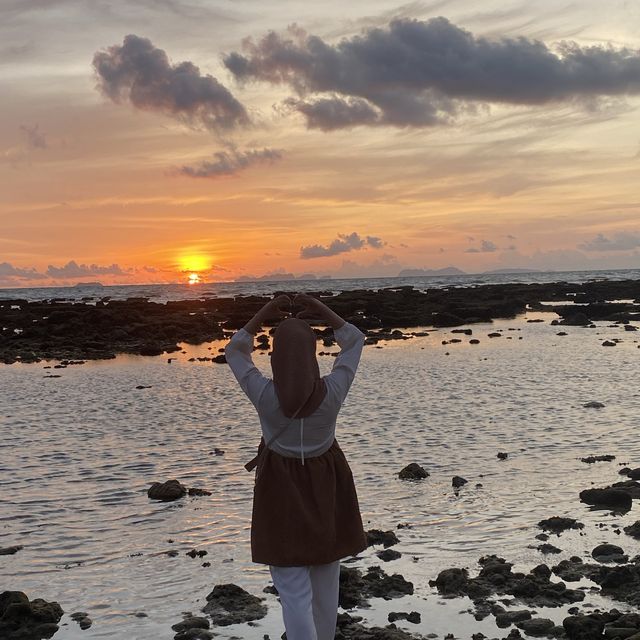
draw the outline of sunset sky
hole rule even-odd
[[[436,269],[452,265],[471,273],[508,267],[541,269],[640,268],[640,3],[634,0],[508,1],[439,0],[401,4],[385,1],[145,0],[1,0],[0,17],[0,287],[43,286],[98,280],[104,283],[186,282],[192,273],[205,282],[284,272],[335,276],[396,275],[403,268]]]

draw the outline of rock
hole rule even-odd
[[[491,332],[493,333],[489,333],[488,336],[490,338],[502,337],[502,334],[497,332]]]
[[[468,584],[469,576],[466,569],[454,568],[450,568],[441,571],[435,580],[429,582],[430,586],[435,586],[442,595],[463,595]]]
[[[463,486],[469,482],[464,478],[459,476],[454,476],[452,479],[452,486],[455,488],[459,488]]]
[[[263,618],[267,612],[267,607],[262,603],[262,599],[249,593],[235,584],[216,585],[206,597],[207,602],[202,611],[209,615],[214,625],[225,626],[257,620]]]
[[[508,453],[506,452],[498,452],[497,454],[497,458],[501,460],[506,460],[508,457]]]
[[[367,538],[367,547],[382,544],[386,548],[387,548],[396,544],[400,541],[392,530],[384,531],[376,529],[371,529],[366,532]]]
[[[58,623],[64,612],[57,602],[48,602],[39,598],[30,601],[24,592],[14,591],[5,591],[0,594],[0,637],[4,640],[37,640],[51,637],[58,629]]]
[[[5,555],[12,555],[23,549],[23,545],[15,545],[11,546],[5,547],[0,547],[0,556]]]
[[[603,341],[601,346],[608,347],[612,347],[616,346],[616,342],[606,340],[604,341]]]
[[[382,560],[382,561],[387,562],[398,559],[403,555],[401,553],[392,549],[379,550],[381,551],[376,552],[376,556]]]
[[[531,612],[527,609],[523,610],[506,611],[502,613],[498,613],[495,617],[496,625],[500,628],[506,628],[512,624],[526,620],[531,619]]]
[[[595,614],[588,615],[577,615],[568,617],[563,620],[563,626],[567,635],[570,640],[598,640],[602,638],[603,632],[605,624],[600,615]]]
[[[624,552],[622,548],[616,545],[606,543],[596,546],[592,551],[591,556],[600,562],[625,562],[628,560],[628,556],[624,554]]]
[[[584,524],[579,522],[575,519],[566,517],[553,516],[553,517],[539,521],[538,526],[544,530],[550,531],[559,535],[562,532],[569,529],[584,529]]]
[[[594,455],[586,457],[581,458],[581,461],[585,463],[590,464],[597,462],[601,462],[602,461],[607,462],[615,460],[615,456],[606,454],[604,455]],[[588,405],[583,405],[586,406]]]
[[[603,408],[606,406],[602,403],[597,401],[589,401],[582,406],[585,408],[593,408],[600,409],[598,408]]]
[[[399,472],[398,477],[402,480],[420,480],[428,477],[429,473],[422,467],[416,463],[410,463]]]
[[[626,473],[625,475],[632,480],[640,480],[640,468],[635,468],[631,469],[631,467]]]
[[[164,501],[172,501],[181,498],[187,493],[187,489],[176,479],[172,479],[162,483],[154,482],[147,492],[148,498]]]
[[[341,565],[340,572],[340,580],[339,603],[342,608],[347,609],[366,606],[368,597],[381,597],[387,600],[409,594],[413,594],[413,584],[407,581],[399,574],[388,575],[379,567],[370,567],[364,576],[357,568]]]
[[[223,353],[212,357],[212,362],[218,364],[226,364],[227,362],[226,357]]]
[[[403,612],[390,612],[388,615],[388,621],[392,623],[398,620],[405,620],[411,623],[415,624],[419,624],[421,621],[421,614],[415,611],[409,613]]]
[[[180,632],[185,631],[185,630],[197,628],[198,629],[210,629],[210,624],[208,619],[204,617],[192,616],[186,616],[182,621],[175,624],[171,627],[173,631]]]
[[[600,489],[587,489],[580,492],[580,500],[590,505],[601,506],[613,509],[618,509],[626,511],[630,509],[632,505],[632,497],[625,491],[617,489],[605,488]]]
[[[583,313],[575,313],[570,316],[566,317],[561,321],[557,324],[563,325],[570,326],[586,326],[590,324],[591,320]]]
[[[549,543],[544,543],[536,547],[541,553],[546,554],[557,554],[562,552],[561,549]]]
[[[215,637],[215,634],[210,631],[206,629],[196,628],[191,628],[178,633],[174,636],[174,640],[210,640]]]
[[[471,339],[470,341],[469,339],[469,344],[471,344],[475,345],[480,344],[480,340],[476,339]]]
[[[640,540],[640,519],[631,525],[624,527],[624,532],[633,537]]]
[[[191,496],[209,496],[213,494],[209,491],[201,488],[193,488],[193,487],[188,489],[188,495]]]
[[[613,640],[615,638],[620,638],[622,639],[629,638],[637,634],[640,634],[637,628],[622,627],[614,626],[606,626],[604,630],[605,639],[606,638]]]
[[[552,620],[544,618],[532,618],[530,619],[526,619],[516,623],[516,626],[528,635],[536,637],[546,636],[551,629],[556,625]]]

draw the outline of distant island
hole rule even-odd
[[[414,268],[404,269],[399,272],[398,277],[434,276],[468,275],[464,271],[452,266],[440,269],[432,269]]]
[[[73,285],[74,288],[81,288],[98,287],[102,288],[105,286],[100,282],[79,282]]]

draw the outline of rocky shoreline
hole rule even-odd
[[[42,360],[62,360],[64,365],[79,364],[88,359],[109,359],[119,353],[158,355],[180,351],[179,343],[197,344],[228,338],[232,332],[243,326],[269,298],[258,296],[239,296],[231,298],[173,301],[162,304],[143,298],[131,298],[122,301],[105,298],[81,302],[58,300],[32,302],[22,299],[0,300],[0,363],[35,362]],[[320,291],[310,293],[321,298],[327,305],[367,334],[369,345],[385,339],[402,339],[412,337],[398,330],[419,327],[452,327],[515,317],[529,310],[554,312],[560,316],[556,324],[588,327],[596,320],[623,324],[628,331],[635,331],[634,322],[640,322],[640,280],[596,281],[579,284],[562,282],[541,284],[522,284],[518,283],[421,290],[408,286],[375,290],[350,290],[336,294]],[[318,340],[331,347],[331,332],[318,330]],[[266,335],[258,347],[268,349],[269,343]],[[225,362],[221,354],[209,359],[214,362]],[[275,291],[291,295],[292,291]]]

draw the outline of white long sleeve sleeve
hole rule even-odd
[[[258,409],[261,397],[270,380],[261,373],[256,367],[252,359],[253,343],[253,336],[243,328],[234,334],[225,349],[225,353],[226,359],[240,386],[256,408]]]
[[[324,378],[327,386],[338,399],[342,403],[347,395],[356,373],[364,345],[365,335],[351,323],[346,323],[334,332],[334,336],[341,349],[334,363],[331,373]]]

